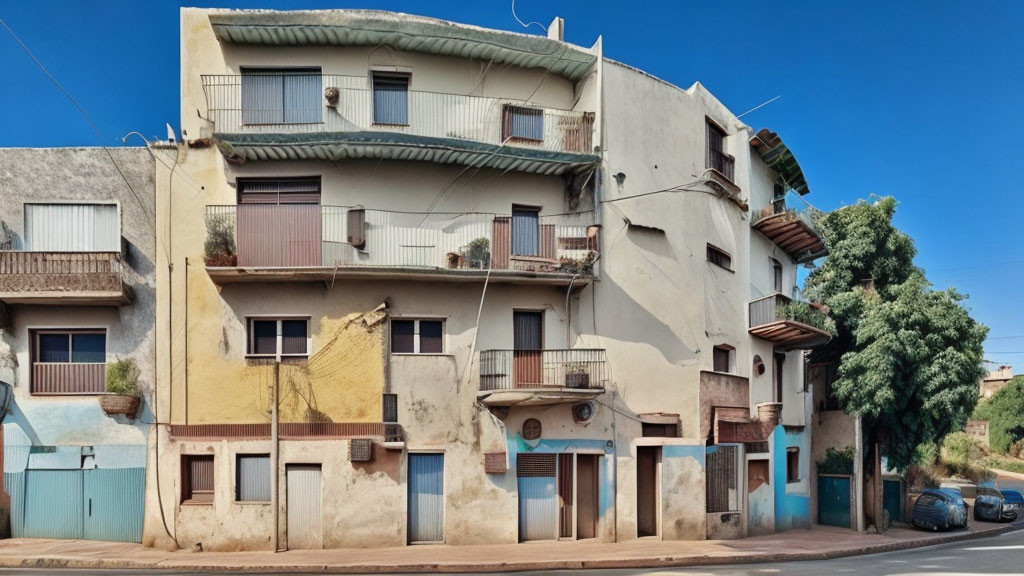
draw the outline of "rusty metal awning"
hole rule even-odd
[[[809,189],[802,171],[793,154],[777,134],[767,129],[761,129],[750,140],[750,145],[757,150],[762,160],[782,178],[785,186],[801,195],[809,194]]]

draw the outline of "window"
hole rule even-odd
[[[317,67],[307,68],[242,68],[241,73],[242,111],[242,123],[248,125],[271,124],[305,124],[322,122],[322,91],[321,69]]]
[[[799,448],[791,447],[787,449],[786,457],[787,475],[787,483],[795,483],[800,481]]]
[[[443,354],[443,320],[427,320],[393,319],[391,323],[391,352],[397,354]]]
[[[734,176],[734,158],[725,152],[725,142],[726,134],[724,130],[709,119],[706,122],[706,135],[707,139],[706,158],[706,168],[713,169],[717,171],[731,181]]]
[[[512,239],[512,254],[519,256],[540,256],[540,241],[539,208],[517,206],[513,206],[512,213],[511,233]]]
[[[678,437],[678,426],[675,424],[654,423],[642,422],[642,437]]]
[[[724,346],[715,346],[713,349],[713,370],[716,372],[720,372],[727,373],[731,372],[732,362],[732,356],[734,352],[732,348]]]
[[[711,263],[724,269],[731,271],[731,257],[729,253],[711,244],[707,244],[707,260]]]
[[[267,178],[259,178],[237,179],[238,204],[319,204],[321,195],[321,177],[311,177],[273,179]]]
[[[308,319],[292,319],[248,318],[248,340],[247,355],[251,356],[272,357],[301,357],[308,356],[309,341],[308,332]]]
[[[775,402],[783,402],[784,397],[783,393],[784,371],[784,363],[786,359],[786,354],[782,353],[774,353],[774,386]]]
[[[504,104],[502,111],[502,142],[511,141],[523,141],[542,142],[544,133],[543,124],[544,115],[542,109],[508,104]]]
[[[271,485],[270,454],[237,454],[236,459],[236,491],[235,500],[241,502],[269,502],[271,498]]]
[[[31,332],[33,349],[32,354],[31,391],[34,394],[101,394],[106,392],[106,339],[104,330],[39,330]]]
[[[782,293],[783,287],[783,269],[781,263],[775,259],[771,259],[772,267],[773,288],[776,293]]]
[[[181,497],[182,503],[199,504],[212,504],[214,499],[214,455],[183,455],[181,471],[182,477],[182,492]]]
[[[408,96],[410,76],[406,74],[386,73],[374,73],[372,77],[373,91],[373,120],[375,124],[396,125],[408,125]]]
[[[707,447],[706,458],[706,504],[708,513],[739,511],[741,506],[740,501],[740,488],[741,484],[739,474],[743,471],[739,463],[739,451],[737,446],[723,445],[713,445]]]

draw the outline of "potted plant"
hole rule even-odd
[[[480,237],[473,240],[467,245],[466,256],[470,268],[486,269],[490,267],[490,246],[489,239],[485,237]]]
[[[107,366],[106,389],[108,393],[99,397],[101,407],[107,416],[120,415],[134,418],[138,411],[141,404],[141,396],[138,386],[138,379],[140,375],[140,370],[133,359],[118,359]]]
[[[571,389],[584,389],[589,387],[589,373],[586,368],[586,365],[582,363],[566,364],[565,381],[565,387]]]
[[[237,257],[233,223],[226,217],[213,217],[206,220],[207,235],[204,245],[204,261],[207,266],[216,267],[232,267],[237,266]]]

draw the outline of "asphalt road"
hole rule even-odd
[[[977,576],[1024,574],[1024,529],[1002,535],[918,549],[833,560],[675,569],[633,570],[602,570],[570,572],[523,572],[514,574],[525,576],[545,576],[552,574],[579,576],[758,576],[770,575],[815,576],[825,574],[849,574],[857,576],[946,576],[954,575]],[[137,576],[158,574],[162,576],[195,576],[196,572],[141,571],[131,570],[113,572],[80,570],[0,569],[0,576],[13,575],[37,576],[56,573],[79,576],[96,576],[110,574],[121,576]],[[222,571],[203,574],[224,574]]]

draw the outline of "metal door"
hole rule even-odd
[[[93,469],[83,471],[84,519],[84,538],[94,540],[132,542],[141,543],[144,513],[145,468],[122,468],[120,469]]]
[[[823,524],[848,528],[852,527],[851,516],[851,478],[847,476],[830,476],[818,475],[818,523]]]
[[[902,495],[901,484],[900,480],[883,480],[883,500],[884,510],[889,512],[889,518],[891,522],[902,522],[901,505]]]
[[[414,454],[408,456],[408,542],[443,542],[444,538],[443,522],[444,512],[444,454]]]
[[[77,539],[83,538],[83,470],[27,470],[26,475],[24,510],[24,527],[20,536],[30,538]]]
[[[519,536],[521,541],[557,539],[558,535],[559,501],[556,485],[556,454],[546,454],[528,453],[517,455],[517,478],[519,502]]]
[[[322,516],[322,485],[320,465],[286,465],[287,514],[287,541],[289,549],[318,549],[323,547]]]

